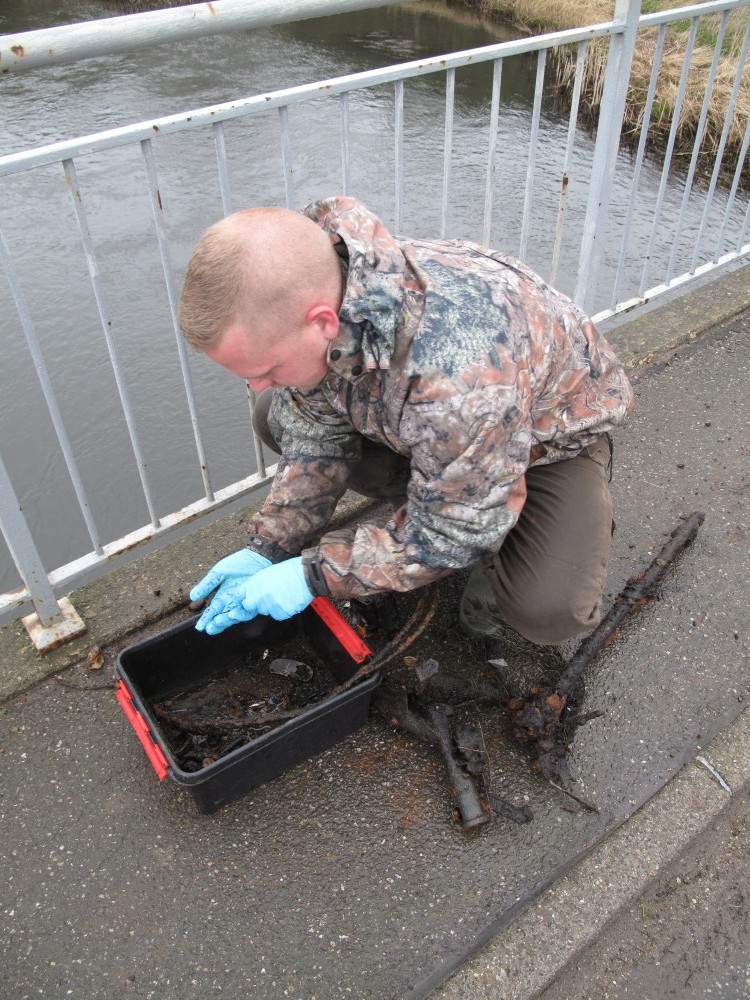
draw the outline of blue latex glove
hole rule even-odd
[[[205,627],[215,616],[240,603],[243,597],[235,591],[254,575],[273,564],[267,558],[249,549],[242,549],[219,561],[189,592],[190,601],[204,600],[212,591],[218,590],[196,624],[198,630],[203,631]]]
[[[215,615],[203,628],[208,635],[218,634],[228,627],[242,621],[248,621],[259,615],[266,615],[278,620],[285,620],[302,611],[311,603],[314,597],[305,580],[301,556],[270,566],[243,583],[232,592],[232,598],[241,598],[224,611]]]

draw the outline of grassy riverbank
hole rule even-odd
[[[615,0],[454,0],[493,16],[510,19],[535,33],[559,30],[612,20]],[[700,120],[707,76],[712,62],[721,20],[721,15],[709,15],[700,20],[684,101],[680,113],[675,147],[676,155],[690,156]],[[701,150],[707,160],[714,153],[719,142],[736,74],[737,58],[750,15],[750,7],[731,11],[722,45],[716,80],[707,116]],[[652,113],[652,134],[656,142],[665,140],[671,127],[690,23],[682,20],[668,28]],[[641,126],[658,33],[654,30],[640,33],[631,75],[625,124],[625,137],[636,136]],[[735,108],[724,160],[727,169],[734,170],[750,112],[750,67],[746,67]],[[583,109],[594,113],[600,100],[607,45],[597,42],[589,47],[582,101]],[[563,51],[556,62],[557,82],[561,88],[569,87],[573,80],[575,51]],[[642,0],[643,13],[682,6],[675,0]],[[746,161],[744,179],[750,178],[750,167]]]

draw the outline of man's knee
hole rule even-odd
[[[601,617],[601,599],[583,606],[563,600],[549,604],[533,604],[523,607],[507,607],[501,613],[503,620],[531,642],[540,645],[557,645],[571,638],[596,627]]]
[[[610,456],[609,440],[604,434],[582,455],[566,461],[527,470],[527,500],[517,524],[509,534],[488,568],[498,614],[511,626],[531,641],[544,645],[557,644],[595,627],[600,620],[602,595],[606,582],[612,524],[612,501],[606,474]]]
[[[596,627],[601,617],[601,593],[595,580],[590,580],[587,587],[551,589],[543,583],[537,589],[529,584],[505,587],[491,566],[476,566],[469,577],[462,599],[460,613],[462,625],[468,633],[489,636],[501,634],[504,626],[510,626],[531,642],[540,645],[555,645]]]

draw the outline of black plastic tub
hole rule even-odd
[[[191,791],[200,812],[209,813],[324,751],[361,727],[367,719],[372,691],[381,679],[377,671],[349,688],[327,696],[274,729],[239,746],[222,757],[194,772],[182,768],[153,706],[183,692],[199,689],[231,671],[240,671],[247,655],[272,643],[283,652],[286,643],[297,652],[307,649],[330,671],[338,686],[351,678],[371,658],[371,651],[328,600],[318,597],[306,611],[283,623],[263,617],[231,627],[216,637],[195,630],[195,617],[121,651],[115,667],[117,698],[143,746],[160,780],[168,776]]]

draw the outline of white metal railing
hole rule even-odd
[[[119,16],[50,28],[38,29],[0,38],[0,73],[20,73],[39,68],[105,55],[111,55],[199,37],[335,14],[339,15],[355,10],[389,5],[397,0],[251,0],[214,0],[208,2]]]
[[[297,207],[294,184],[295,159],[289,117],[291,107],[307,108],[311,102],[338,103],[339,191],[352,194],[352,166],[358,155],[350,136],[350,96],[393,86],[392,120],[394,229],[401,232],[406,178],[404,100],[406,85],[420,77],[445,75],[445,114],[442,126],[443,168],[440,211],[440,234],[450,235],[450,208],[455,188],[453,174],[456,72],[487,63],[493,68],[492,91],[487,109],[484,181],[476,200],[483,199],[482,241],[491,244],[498,185],[499,130],[504,114],[500,91],[503,67],[511,58],[536,52],[537,66],[523,190],[502,192],[524,204],[518,255],[525,258],[539,198],[536,187],[547,53],[565,46],[575,51],[576,65],[554,221],[549,237],[549,281],[556,281],[565,239],[575,224],[578,263],[571,295],[601,322],[750,253],[750,205],[743,208],[740,181],[750,133],[748,126],[724,208],[717,208],[716,195],[728,132],[747,61],[750,27],[746,30],[723,132],[706,192],[697,192],[693,183],[709,99],[713,88],[728,12],[750,4],[750,0],[717,0],[662,13],[639,16],[639,3],[618,0],[612,22],[507,42],[270,92],[129,125],[0,157],[0,181],[47,167],[63,170],[70,194],[80,246],[83,252],[148,515],[148,525],[106,540],[101,539],[33,323],[30,299],[43,292],[24,288],[2,228],[3,211],[0,207],[0,258],[58,442],[90,540],[91,549],[63,566],[46,569],[17,493],[4,463],[0,440],[0,526],[24,586],[0,597],[0,623],[30,612],[54,633],[65,619],[57,597],[84,581],[104,574],[135,549],[165,540],[175,531],[264,486],[272,470],[266,469],[259,443],[255,442],[256,467],[237,482],[220,489],[213,487],[191,375],[191,364],[177,325],[178,271],[172,260],[170,233],[154,148],[172,135],[209,130],[213,135],[216,184],[224,214],[234,206],[224,130],[232,122],[277,113],[279,153],[287,207]],[[160,514],[151,486],[149,469],[129,400],[126,373],[112,328],[107,289],[91,230],[92,206],[78,178],[77,165],[110,150],[138,148],[145,176],[153,226],[151,237],[157,247],[203,486],[203,496],[185,498],[178,511]],[[648,246],[637,285],[625,281],[628,246],[666,28],[677,19],[690,23],[673,127],[669,135]],[[609,215],[632,55],[639,30],[658,29],[657,47],[627,203],[621,207],[619,256],[614,267],[610,305],[594,313],[592,305],[602,269],[603,241],[611,222]],[[714,56],[706,81],[706,94],[678,217],[666,222],[663,196],[672,161],[676,124],[700,18],[717,13],[723,15]],[[583,68],[591,41],[610,38],[608,59],[585,209],[575,221],[568,214],[568,176],[573,146],[579,133],[579,113]],[[689,268],[677,274],[676,249],[683,238],[686,204],[702,198],[703,214]],[[675,251],[654,285],[651,249],[668,224]],[[719,237],[710,251],[705,250],[706,225],[719,211]],[[23,43],[17,39],[0,39],[0,57],[13,40],[16,48]],[[118,45],[129,18],[118,18]],[[87,41],[86,55],[94,54],[91,39]]]

